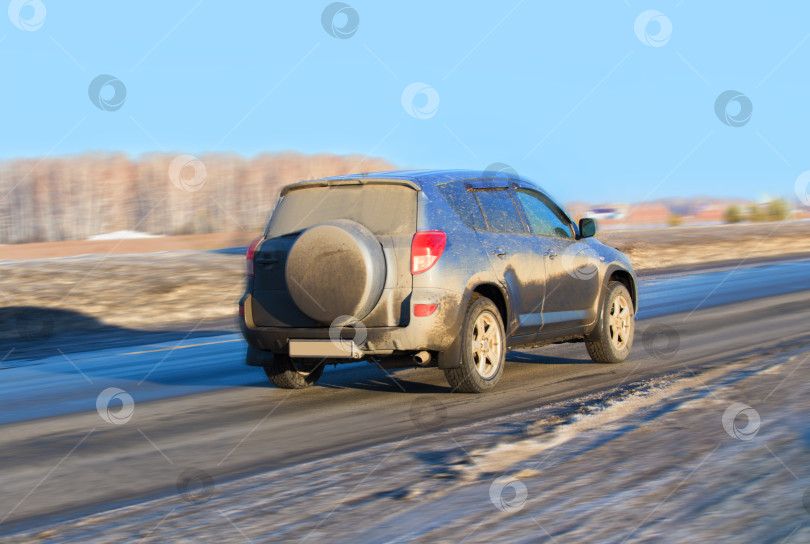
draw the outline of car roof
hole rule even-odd
[[[434,186],[442,183],[465,180],[492,179],[505,179],[517,181],[534,188],[542,192],[559,207],[561,211],[571,219],[564,207],[550,194],[535,183],[520,176],[510,169],[505,170],[432,169],[424,169],[422,170],[397,170],[361,173],[329,177],[299,182],[288,185],[282,190],[282,196],[294,189],[322,185],[330,185],[334,182],[362,180],[377,180],[406,181],[415,189],[428,185]]]
[[[423,170],[397,170],[374,172],[369,172],[330,177],[313,180],[318,182],[323,181],[352,180],[367,178],[374,179],[406,180],[421,185],[425,184],[434,185],[447,182],[469,179],[491,178],[510,179],[521,181],[535,185],[531,182],[511,172],[455,169],[446,170],[435,169],[431,170],[425,169]]]

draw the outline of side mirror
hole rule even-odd
[[[592,237],[596,234],[597,230],[597,225],[595,220],[591,218],[582,218],[579,222],[579,229],[581,238],[585,238]]]

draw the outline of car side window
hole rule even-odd
[[[497,232],[520,233],[524,232],[523,225],[518,210],[508,188],[497,188],[495,189],[482,189],[474,191],[475,196],[483,212],[487,225],[488,230]]]
[[[549,199],[540,193],[522,188],[516,188],[517,197],[523,208],[532,233],[563,238],[573,238],[570,222],[559,208]]]
[[[475,198],[470,191],[467,190],[466,181],[457,181],[440,184],[436,186],[439,192],[462,222],[466,226],[471,229],[480,230],[485,230],[486,226],[484,220],[481,210]]]

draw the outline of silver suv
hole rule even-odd
[[[249,346],[246,364],[263,367],[271,382],[282,388],[304,388],[317,382],[326,364],[366,360],[388,368],[428,365],[442,369],[453,391],[478,393],[492,389],[501,377],[507,350],[582,340],[594,362],[623,362],[632,347],[637,300],[637,281],[628,256],[595,240],[596,223],[588,217],[575,224],[560,205],[537,186],[521,178],[493,172],[444,170],[378,172],[301,182],[285,186],[264,234],[248,248],[246,293],[240,301],[240,326]]]

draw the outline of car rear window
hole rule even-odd
[[[505,188],[501,189],[492,189],[478,190],[474,191],[476,197],[484,214],[488,230],[498,232],[506,232],[515,233],[524,231],[522,223],[516,206],[508,189]]]
[[[377,235],[396,235],[413,233],[416,229],[417,191],[407,186],[388,184],[376,184],[371,183],[360,185],[340,185],[325,187],[310,187],[289,191],[279,202],[269,222],[266,235],[271,238],[302,230],[319,223],[337,219],[350,219],[362,224]]]
[[[455,182],[449,182],[437,185],[436,188],[447,202],[465,226],[472,229],[481,230],[486,230],[486,226],[479,206],[471,192],[467,188],[467,181],[457,181]]]

